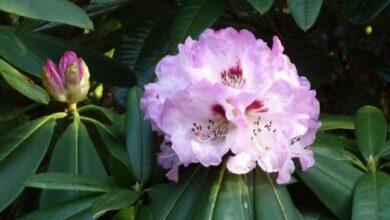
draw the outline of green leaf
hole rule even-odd
[[[262,14],[266,13],[272,6],[274,2],[274,0],[247,0],[256,10]]]
[[[93,195],[94,196],[88,196],[79,198],[69,201],[60,203],[48,208],[41,209],[27,215],[19,220],[54,220],[52,219],[59,220],[68,220],[72,218],[77,219],[92,219],[92,214],[88,213],[90,212],[85,213],[91,207],[97,196]],[[80,218],[80,214],[86,214],[90,218]]]
[[[180,177],[179,183],[175,183],[171,182],[170,184],[162,185],[157,185],[156,191],[159,192],[152,197],[152,201],[148,207],[152,213],[153,219],[190,219],[195,213],[194,207],[197,202],[198,198],[202,193],[202,185],[205,181],[208,172],[205,168],[198,166],[193,169],[193,167],[186,169]],[[154,189],[149,189],[152,191]]]
[[[145,206],[141,204],[142,205],[137,206],[137,211],[136,208],[134,206],[127,208],[123,209],[116,214],[113,218],[113,220],[153,220],[153,216],[151,214],[150,210]]]
[[[118,113],[111,109],[99,106],[93,105],[86,105],[78,108],[78,112],[82,115],[82,114],[87,112],[91,112],[95,113],[100,114],[103,116],[111,123],[115,121],[119,115]]]
[[[136,220],[135,215],[136,213],[135,208],[136,207],[132,206],[131,207],[120,210],[113,218],[113,220]]]
[[[14,28],[0,26],[0,56],[1,56],[10,63],[37,77],[41,77],[42,73],[42,67],[45,60],[49,58],[56,62],[58,61],[65,51],[70,49],[76,52],[85,61],[89,68],[93,80],[119,86],[130,86],[136,84],[135,74],[123,64],[118,61],[114,60],[103,55],[80,46],[65,40],[34,32],[21,32]],[[3,46],[2,34],[6,37],[7,41],[5,41]]]
[[[317,133],[315,142],[312,144],[313,148],[313,151],[318,154],[332,158],[336,160],[343,161],[349,161],[353,158],[355,158],[354,154],[347,150],[357,150],[357,145],[355,141],[353,140],[347,139],[341,136],[334,135],[325,133]]]
[[[259,169],[256,169],[255,174],[255,179],[254,192],[255,194],[254,205],[256,212],[255,219],[279,219],[283,220],[288,219],[300,219],[300,215],[298,211],[295,207],[293,203],[285,186],[281,185],[278,185],[270,175],[270,174],[264,172]]]
[[[88,191],[97,192],[107,192],[116,188],[112,186],[105,180],[97,179],[74,174],[54,172],[49,173],[43,173],[37,174],[23,181],[23,185],[36,188],[47,189],[72,190]]]
[[[288,7],[291,12],[294,19],[297,24],[303,31],[307,31],[310,27],[312,27],[316,20],[319,14],[322,4],[322,0],[287,0]]]
[[[56,144],[49,163],[48,172],[61,172],[78,175],[81,175],[89,177],[103,179],[107,177],[104,167],[88,133],[83,123],[80,123],[79,119],[75,116],[74,122],[70,124],[61,136]],[[78,192],[74,191],[63,191],[43,190],[40,203],[41,207],[45,207],[68,200],[77,196]]]
[[[52,22],[55,22],[67,24],[78,27],[88,29],[93,29],[93,24],[86,13],[83,10],[73,3],[67,0],[42,0],[38,1],[32,0],[0,0],[0,10],[25,17],[41,20]]]
[[[141,90],[137,87],[133,87],[129,92],[127,102],[126,132],[126,143],[130,161],[131,168],[133,172],[133,174],[139,182],[146,183],[150,177],[153,170],[153,166],[155,158],[154,153],[153,133],[151,129],[151,125],[149,121],[144,120],[144,114],[140,107],[139,101],[143,94]]]
[[[39,56],[32,50],[17,36],[15,34],[11,28],[7,27],[0,27],[0,56],[16,67],[37,77],[41,77],[43,69],[44,57]]]
[[[0,58],[0,73],[7,82],[9,85],[22,94],[30,99],[40,103],[46,104],[50,101],[50,97],[48,94],[44,89],[39,86],[35,84],[33,80],[27,77],[22,74],[17,70]]]
[[[352,219],[357,220],[364,220],[368,219],[373,220],[385,220],[389,219],[390,215],[390,199],[389,201],[390,193],[390,176],[387,174],[380,171],[375,172],[369,172],[364,175],[359,181],[356,187],[354,195],[353,202]]]
[[[112,129],[98,122],[94,122],[95,125],[106,147],[110,154],[108,160],[108,164],[111,172],[110,172],[117,184],[123,187],[130,187],[135,184],[136,181],[130,169],[130,162],[125,143],[115,133]]]
[[[349,19],[350,20],[355,23],[359,23],[359,24],[368,22],[376,16],[389,5],[390,1],[388,0],[377,0],[373,1],[367,0],[348,0],[348,1],[346,5],[346,14]]]
[[[95,219],[97,218],[106,212],[112,210],[117,210],[128,207],[129,206],[133,204],[138,199],[139,195],[135,191],[131,190],[119,189],[121,190],[116,190],[110,191],[100,196],[94,203],[92,207],[92,212]]]
[[[351,130],[355,129],[354,117],[352,116],[337,115],[325,114],[321,114],[320,116],[321,126],[320,131],[330,130],[337,129],[346,129]]]
[[[31,110],[39,106],[41,106],[41,104],[37,103],[32,103],[34,104],[27,105],[18,109],[13,110],[9,112],[3,113],[1,114],[0,112],[0,122],[3,122],[11,120],[16,118],[20,115],[27,111]]]
[[[202,31],[207,28],[214,24],[223,12],[225,3],[221,0],[186,0],[182,2],[182,3],[177,13],[172,25],[170,36],[170,47],[169,52],[174,53],[177,49],[178,44],[181,43],[189,36],[193,38],[197,38]]]
[[[210,184],[206,184],[204,188],[210,188],[210,192],[202,192],[207,195],[205,201],[200,200],[200,209],[196,213],[201,216],[194,219],[250,219],[253,214],[253,206],[251,196],[249,193],[247,182],[245,180],[246,176],[233,174],[226,171],[226,166],[223,166],[212,180]]]
[[[359,170],[345,163],[335,160],[332,158],[317,154],[315,157],[316,161],[315,165],[306,172],[298,172],[300,179],[308,186],[324,205],[328,208],[340,219],[350,219],[350,215],[353,192],[356,184],[362,175],[363,173]]]
[[[115,49],[114,58],[125,64],[132,70],[135,72],[139,86],[142,87],[153,79],[155,71],[155,64],[166,52],[168,43],[166,30],[168,26],[159,12],[160,4],[153,3],[153,5],[148,5],[136,7],[133,8],[131,18],[127,19],[125,26],[127,30],[118,46]]]
[[[355,121],[355,133],[359,149],[366,160],[371,156],[378,156],[385,147],[386,133],[387,125],[385,116],[382,111],[377,108],[373,106],[364,106],[359,109],[356,114]]]
[[[22,191],[25,187],[20,184],[22,180],[34,174],[37,169],[47,150],[53,132],[55,121],[54,117],[50,116],[46,117],[43,117],[30,122],[0,136],[0,141],[1,145],[0,150],[0,180],[1,184],[0,191],[0,212],[6,208]]]

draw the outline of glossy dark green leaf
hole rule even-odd
[[[0,191],[0,211],[5,208],[21,193],[24,188],[24,186],[20,184],[22,180],[34,174],[37,169],[47,150],[53,132],[55,121],[55,117],[49,116],[47,117],[43,117],[30,122],[0,136],[0,141],[1,145],[0,150],[0,180],[1,184]]]
[[[20,219],[21,220],[58,220],[81,219],[93,219],[92,214],[89,209],[97,197],[98,196],[92,195],[94,196],[88,196],[79,198],[65,202],[60,203],[48,208],[41,209],[27,215]],[[85,218],[81,218],[82,215]]]
[[[193,38],[197,38],[200,33],[205,29],[211,26],[220,16],[223,12],[225,3],[221,0],[186,0],[182,2],[182,3],[177,13],[172,26],[170,36],[170,47],[169,52],[174,53],[177,49],[178,43],[183,43],[185,39],[189,36]]]
[[[108,161],[108,165],[110,169],[110,172],[117,184],[123,187],[129,187],[133,185],[136,181],[130,169],[130,162],[126,147],[125,141],[120,139],[113,130],[106,126],[100,123],[96,122],[95,124],[98,131],[106,147],[110,154]]]
[[[139,205],[138,207],[137,205],[137,210],[134,206],[127,208],[123,209],[116,214],[113,218],[113,220],[152,220],[154,219],[150,211],[147,207],[143,205]]]
[[[43,173],[37,174],[23,181],[23,185],[36,188],[47,189],[72,190],[88,191],[97,192],[107,192],[116,188],[112,186],[105,180],[92,178],[75,174],[54,172],[49,173]]]
[[[73,3],[67,0],[42,0],[38,1],[32,0],[0,0],[0,10],[3,11],[21,16],[45,21],[62,23],[67,24],[78,27],[88,29],[93,29],[93,24],[86,13],[79,7]]]
[[[359,109],[356,114],[355,121],[355,133],[359,149],[366,160],[371,156],[377,156],[383,150],[385,146],[386,132],[387,127],[386,120],[385,116],[383,112],[377,108],[373,106],[364,106]]]
[[[21,32],[14,28],[4,27],[0,27],[0,55],[11,64],[37,77],[41,77],[42,73],[42,66],[45,60],[49,58],[56,62],[57,62],[66,50],[74,50],[85,61],[89,68],[92,79],[114,85],[121,86],[130,86],[136,84],[135,74],[123,64],[118,61],[114,60],[103,55],[59,38],[54,37],[47,35],[34,32]],[[3,37],[7,41],[2,41]]]
[[[322,4],[322,0],[287,0],[288,7],[291,12],[294,19],[297,24],[302,30],[306,31],[312,26],[313,26],[319,14]]]
[[[71,174],[103,179],[107,177],[104,167],[94,146],[86,128],[79,120],[76,116],[74,122],[69,125],[57,142],[51,157],[49,165],[48,172],[62,172]],[[43,190],[41,198],[41,207],[46,207],[55,203],[62,202],[75,197],[79,193],[75,191],[63,191]]]
[[[43,69],[42,69],[44,62],[44,57],[39,56],[24,43],[14,32],[12,28],[1,26],[0,29],[0,54],[2,58],[6,60],[14,66],[18,67],[20,69],[37,77],[41,77]]]
[[[129,68],[135,72],[139,86],[142,87],[153,79],[155,71],[155,63],[165,54],[167,47],[167,39],[165,39],[167,34],[166,29],[168,28],[164,19],[158,13],[159,4],[153,5],[137,8],[137,10],[133,10],[131,18],[127,20],[126,26],[127,30],[118,46],[115,49],[114,58],[126,64]]]
[[[118,113],[111,109],[95,105],[86,105],[78,108],[78,111],[80,115],[83,115],[83,113],[90,112],[97,113],[102,115],[111,123],[116,120],[119,115]]]
[[[209,193],[207,190],[201,194],[206,194],[206,200],[200,204],[200,210],[197,210],[195,219],[251,219],[253,215],[253,206],[251,197],[246,180],[244,180],[247,176],[233,174],[226,170],[226,166],[223,166],[212,180],[210,184],[205,184],[205,189],[210,188]]]
[[[352,130],[355,128],[354,117],[352,116],[337,115],[325,114],[321,114],[320,116],[321,126],[320,131],[338,129],[345,129]]]
[[[110,191],[102,195],[98,198],[97,198],[92,207],[92,211],[94,218],[97,218],[106,212],[112,210],[117,210],[128,207],[131,205],[138,199],[139,195],[135,191],[131,190],[121,189],[116,190]]]
[[[129,90],[127,102],[126,132],[126,138],[127,150],[129,155],[131,168],[135,177],[139,182],[144,183],[150,178],[153,168],[153,164],[155,159],[154,152],[155,147],[153,142],[154,136],[152,131],[150,122],[144,119],[144,114],[140,107],[139,101],[143,94],[139,88],[135,87]]]
[[[254,194],[255,219],[263,220],[270,219],[278,219],[285,220],[289,219],[293,220],[296,219],[300,219],[300,216],[292,201],[288,192],[285,186],[277,184],[270,174],[264,172],[256,168],[255,175]]]
[[[357,182],[363,174],[361,171],[352,166],[329,157],[318,154],[315,155],[316,162],[314,166],[307,171],[298,174],[301,180],[306,184],[325,206],[331,210],[339,219],[350,219],[353,191]]]
[[[30,99],[40,103],[46,104],[49,102],[50,98],[49,94],[41,87],[35,84],[33,80],[27,77],[22,74],[17,70],[0,58],[0,73],[7,82],[9,85],[22,94]]]
[[[207,170],[201,167],[197,166],[196,168],[192,169],[193,168],[187,169],[181,175],[178,183],[171,182],[171,183],[165,185],[161,185],[155,189],[148,189],[151,190],[156,190],[153,197],[152,196],[152,201],[148,207],[152,213],[153,219],[189,219],[194,217],[195,212],[194,208],[198,201],[197,200],[201,194],[202,190],[202,185],[205,181],[207,174]]]
[[[272,6],[274,2],[274,0],[247,0],[256,10],[262,14],[266,13]]]
[[[364,175],[359,181],[356,187],[354,195],[353,202],[352,219],[357,220],[364,220],[368,219],[373,220],[385,220],[389,219],[390,215],[390,199],[390,176],[386,173],[379,171],[374,172],[369,172]]]
[[[348,161],[352,160],[350,159],[355,157],[354,154],[347,150],[358,150],[357,146],[356,141],[344,138],[345,137],[324,133],[317,133],[315,142],[312,145],[313,151],[318,154],[325,156],[341,161]]]
[[[1,110],[0,112],[0,122],[3,122],[11,120],[16,118],[20,115],[27,111],[31,110],[41,105],[42,104],[36,103],[35,103],[28,105],[5,113],[1,113]]]
[[[369,21],[377,15],[389,5],[390,1],[388,0],[378,0],[374,1],[366,0],[348,0],[346,6],[346,14],[349,19],[350,20],[355,23],[365,23]]]

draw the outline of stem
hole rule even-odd
[[[71,113],[72,112],[76,111],[77,113],[77,103],[68,103],[68,109]]]

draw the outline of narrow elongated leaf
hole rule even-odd
[[[274,0],[247,0],[256,10],[262,14],[266,13],[272,6],[274,2]]]
[[[188,36],[195,38],[205,29],[211,26],[219,17],[223,13],[224,7],[224,1],[220,0],[184,0],[177,13],[175,18],[171,29],[170,42],[170,47],[169,51],[173,53],[177,50],[178,44],[183,42]]]
[[[294,19],[297,24],[302,30],[307,31],[315,22],[319,14],[322,4],[322,0],[287,0],[288,7],[291,12]]]
[[[95,149],[87,131],[84,125],[83,125],[76,116],[74,122],[68,126],[68,127],[59,139],[54,149],[49,165],[48,172],[62,172],[71,174],[87,176],[90,177],[103,179],[107,177],[104,167]],[[43,190],[41,197],[41,207],[45,207],[56,203],[65,201],[75,197],[79,193],[75,191],[63,191]]]
[[[346,129],[351,130],[355,129],[354,117],[352,116],[333,115],[327,114],[321,114],[320,116],[321,126],[320,131],[330,130],[337,129]]]
[[[291,199],[287,190],[284,185],[279,185],[271,178],[270,174],[264,172],[256,168],[255,174],[255,178],[254,191],[255,195],[254,204],[256,216],[255,220],[256,219],[276,219],[286,220],[289,219],[293,220],[296,219],[300,219],[300,216]]]
[[[0,114],[0,122],[8,121],[13,119],[17,117],[25,112],[35,108],[41,105],[39,103],[35,103],[33,104],[32,104],[22,107],[18,109],[12,110],[12,111]]]
[[[354,154],[347,150],[352,150],[357,151],[358,147],[357,146],[356,141],[344,138],[345,137],[324,133],[317,133],[315,142],[312,144],[313,148],[313,150],[315,153],[323,155],[323,156],[327,156],[336,160],[343,161],[349,161],[350,159],[355,157]]]
[[[352,219],[357,220],[364,220],[368,219],[373,220],[385,220],[389,219],[390,215],[390,199],[389,201],[390,193],[390,176],[387,174],[380,171],[375,172],[368,172],[360,179],[358,183],[354,194],[352,215]]]
[[[167,185],[161,186],[157,189],[159,193],[157,193],[155,197],[152,198],[152,203],[147,207],[149,207],[153,217],[153,219],[189,219],[193,217],[195,213],[194,208],[197,203],[197,198],[201,195],[202,185],[205,181],[207,174],[207,170],[199,166],[194,169],[187,169],[185,173],[181,176],[178,184],[173,182]]]
[[[134,206],[124,209],[123,209],[116,214],[113,219],[114,220],[135,220],[139,219],[146,220],[152,220],[154,219],[150,211],[147,207],[143,205],[138,205],[136,210]]]
[[[93,29],[93,24],[86,13],[83,10],[73,3],[67,0],[42,0],[38,1],[32,0],[0,0],[0,10],[10,13],[30,18],[47,21],[67,24],[78,27],[88,29]]]
[[[103,116],[111,123],[116,120],[116,118],[120,115],[113,110],[99,106],[93,105],[86,105],[81,107],[78,108],[78,112],[82,115],[83,113],[90,112],[101,114]]]
[[[41,77],[43,69],[42,69],[44,62],[44,57],[39,56],[33,51],[20,39],[14,33],[12,28],[6,27],[0,27],[0,53],[1,57],[20,69],[37,77]]]
[[[49,101],[50,97],[46,91],[41,87],[37,85],[29,78],[23,75],[17,70],[0,58],[0,73],[7,82],[9,85],[22,94],[30,99],[40,103],[47,104]]]
[[[153,133],[151,129],[151,125],[149,121],[144,120],[144,114],[140,108],[139,101],[142,96],[142,92],[139,88],[135,87],[129,91],[127,102],[126,132],[126,140],[127,148],[130,160],[130,164],[134,175],[139,182],[145,183],[150,178],[153,168],[154,158],[154,152]]]
[[[94,51],[84,48],[67,41],[57,38],[37,33],[27,32],[21,32],[16,35],[25,42],[30,48],[32,50],[36,51],[36,54],[44,54],[43,60],[49,58],[58,61],[63,54],[65,50],[73,50],[85,61],[89,68],[92,78],[98,81],[121,86],[128,86],[135,85],[136,81],[135,74],[123,64]]]
[[[253,213],[253,206],[251,196],[249,193],[248,185],[245,180],[246,176],[238,175],[226,171],[226,166],[223,166],[211,181],[211,184],[205,184],[205,189],[210,188],[209,192],[205,191],[201,194],[206,194],[206,200],[199,203],[200,209],[195,213],[198,213],[194,219],[252,219]]]
[[[85,61],[89,68],[92,79],[118,86],[130,86],[136,84],[135,74],[123,64],[98,53],[61,39],[34,32],[21,32],[14,28],[0,26],[0,55],[10,63],[23,70],[37,77],[41,77],[42,73],[42,66],[45,60],[49,58],[55,61],[58,61],[65,51],[70,49],[75,51]],[[6,38],[6,42],[2,40]]]
[[[70,201],[60,203],[48,208],[41,209],[35,212],[28,214],[19,220],[54,220],[52,219],[61,220],[66,220],[74,218],[75,219],[92,219],[92,213],[85,213],[85,211],[89,211],[89,207],[90,208],[97,197],[98,196],[94,195],[75,199]],[[80,218],[80,215],[89,216],[89,218]]]
[[[138,85],[142,87],[153,79],[156,62],[164,55],[167,49],[168,43],[166,30],[168,27],[163,17],[159,15],[158,9],[160,5],[147,5],[145,6],[141,6],[135,10],[133,8],[131,19],[127,19],[126,26],[127,30],[120,43],[115,49],[114,58],[119,60],[127,65],[129,69],[133,70],[136,74]]]
[[[378,0],[374,1],[366,0],[348,0],[346,6],[346,13],[349,19],[350,20],[355,23],[365,23],[369,21],[377,15],[389,5],[390,1],[388,0]]]
[[[94,218],[97,218],[106,212],[112,210],[118,210],[124,208],[125,208],[131,205],[138,199],[139,195],[135,191],[131,190],[119,189],[121,190],[116,190],[110,191],[104,194],[97,199],[94,203],[92,207],[92,211]]]
[[[98,192],[107,192],[111,190],[115,189],[115,187],[109,185],[106,180],[96,179],[92,178],[74,174],[64,173],[51,172],[49,173],[43,173],[37,174],[23,181],[23,185],[36,188],[47,189],[72,190],[76,190]]]
[[[355,127],[356,125],[355,133],[359,149],[366,160],[371,156],[377,156],[385,147],[386,132],[387,126],[385,116],[382,111],[377,108],[373,106],[364,106],[357,111],[355,121]]]
[[[349,165],[331,158],[317,154],[316,157],[316,164],[306,172],[298,173],[300,178],[313,192],[322,202],[327,207],[340,219],[350,219],[350,214],[352,201],[353,191],[357,182],[363,174],[361,171]]]
[[[34,174],[47,150],[53,132],[55,121],[54,117],[48,116],[35,120],[13,130],[5,134],[1,135],[0,140],[1,145],[0,150],[0,180],[1,184],[0,191],[0,211],[7,207],[23,190],[24,186],[20,184],[22,180]]]

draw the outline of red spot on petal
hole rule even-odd
[[[271,150],[271,147],[267,146],[265,146],[265,150],[268,150],[266,151]]]
[[[221,77],[223,83],[231,87],[236,88],[240,88],[244,85],[245,81],[243,78],[243,70],[242,70],[240,62],[238,61],[236,65],[232,67],[231,67],[227,70],[225,70],[220,73]]]
[[[226,113],[225,110],[222,105],[218,104],[216,104],[212,106],[212,111],[214,115],[218,115],[218,114],[222,116],[223,117],[225,117]]]
[[[160,97],[158,93],[156,96],[156,99],[159,99]]]
[[[246,111],[250,111],[259,113],[263,113],[268,111],[268,108],[265,108],[264,105],[263,101],[258,99],[258,100],[253,101],[248,107],[247,105]]]
[[[161,152],[156,152],[155,155],[157,158],[159,156]]]

